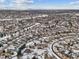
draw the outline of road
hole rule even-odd
[[[57,55],[57,54],[53,49],[53,45],[57,42],[58,42],[57,40],[55,43],[54,41],[51,45],[50,43],[50,50],[52,55],[53,55],[58,59],[63,59],[61,57]]]

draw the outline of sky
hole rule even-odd
[[[32,9],[79,9],[79,0],[0,0],[0,9],[12,9],[19,10],[17,9],[21,10]]]

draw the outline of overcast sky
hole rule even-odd
[[[79,0],[0,0],[0,9],[19,9],[23,10],[24,9],[79,9]]]

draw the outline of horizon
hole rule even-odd
[[[0,9],[1,10],[79,10],[79,9]]]

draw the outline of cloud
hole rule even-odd
[[[34,2],[34,0],[0,0],[0,9],[4,8],[2,9],[9,9],[7,8],[12,9],[27,9],[28,5],[29,4],[33,4]]]
[[[75,5],[78,4],[79,6],[79,0],[77,0],[73,2],[70,2],[71,5]]]
[[[33,3],[35,1],[31,0],[13,0],[11,1],[15,4],[20,4],[29,3]]]
[[[72,8],[79,9],[79,0],[75,0],[69,3],[69,4]]]
[[[0,0],[0,3],[2,3],[6,0]]]
[[[32,0],[12,0],[12,7],[10,8],[15,9],[27,9],[28,5],[29,4],[33,4],[35,2]]]
[[[0,9],[4,9],[8,6],[5,4],[6,0],[0,0]],[[8,5],[9,5],[9,4],[8,3]]]

